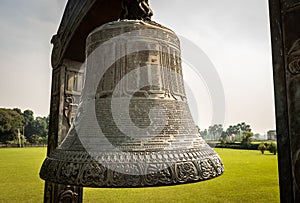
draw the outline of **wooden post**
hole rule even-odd
[[[64,60],[63,63],[56,68],[53,69],[52,78],[52,90],[51,94],[50,117],[49,125],[48,144],[47,155],[49,155],[61,142],[65,137],[71,124],[74,117],[74,113],[79,102],[82,87],[83,79],[83,73],[81,68],[82,64],[77,62],[68,60]],[[44,203],[57,203],[64,202],[81,203],[83,195],[83,189],[79,187],[69,186],[56,184],[46,181],[45,185],[44,196]]]
[[[300,16],[300,5],[299,1],[291,0],[269,0],[271,27],[273,58],[274,81],[275,91],[276,119],[278,150],[279,182],[280,186],[280,196],[281,202],[300,202],[300,116],[300,28],[299,24]]]

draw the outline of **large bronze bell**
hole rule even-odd
[[[135,20],[122,20],[108,23],[91,32],[87,39],[86,50],[86,72],[85,83],[79,107],[73,124],[65,139],[59,147],[45,159],[39,176],[46,181],[67,185],[74,185],[86,187],[134,187],[176,184],[207,180],[221,175],[224,171],[222,163],[219,157],[207,144],[201,137],[192,119],[186,99],[183,82],[179,40],[175,33],[169,29],[151,21]]]

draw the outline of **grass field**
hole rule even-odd
[[[207,181],[197,183],[173,186],[165,187],[122,189],[94,189],[88,188],[84,189],[84,202],[109,202],[142,202],[140,203],[156,202],[217,202],[279,202],[278,174],[277,169],[277,157],[268,153],[261,155],[259,151],[234,150],[228,149],[216,149],[222,159],[225,166],[225,173],[218,178]],[[0,149],[0,172],[1,176],[0,183],[0,203],[21,202],[31,202],[33,203],[42,202],[43,198],[43,190],[44,182],[39,179],[38,175],[41,164],[45,156],[46,148],[30,148],[22,149],[15,148],[11,149]]]

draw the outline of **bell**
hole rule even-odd
[[[88,187],[139,187],[178,184],[207,180],[221,175],[224,170],[222,163],[218,155],[208,145],[200,135],[190,113],[184,89],[179,39],[173,31],[152,21],[136,20],[121,20],[105,24],[91,32],[87,39],[86,45],[85,84],[76,116],[72,125],[65,139],[60,146],[47,157],[42,166],[40,173],[41,178],[48,181],[61,184]]]

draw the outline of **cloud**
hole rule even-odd
[[[50,60],[52,46],[50,43],[51,36],[56,33],[63,11],[66,1],[58,0],[16,0],[12,1],[8,0],[2,0],[0,10],[0,24],[1,28],[0,37],[0,59],[1,63],[0,76],[0,91],[1,97],[0,106],[12,107],[17,106],[24,109],[29,108],[34,109],[37,115],[47,115],[49,110],[50,84],[51,71]]]
[[[18,22],[22,21],[27,17],[39,18],[43,21],[55,21],[60,20],[56,17],[62,15],[62,12],[66,3],[66,0],[13,0],[15,1],[7,0],[2,0],[0,9],[1,11],[1,16],[8,17],[9,17],[7,20]]]
[[[2,31],[0,34],[1,51],[6,50],[9,52],[14,51],[18,51],[22,52],[26,50],[29,51],[33,46],[35,50],[36,49],[41,49],[46,42],[48,48],[52,34],[56,33],[60,18],[57,16],[62,16],[64,5],[64,1],[42,0],[44,1],[28,0],[22,0],[10,1],[4,0],[3,5],[1,5],[0,10],[1,15],[0,22],[0,26],[2,27]]]
[[[151,0],[150,4],[154,12],[154,20],[170,28],[180,35],[184,36],[192,41],[198,46],[210,57],[221,77],[225,89],[229,112],[227,123],[242,120],[240,111],[248,108],[252,112],[259,111],[258,116],[250,114],[245,114],[245,118],[252,121],[261,131],[262,127],[259,123],[263,123],[268,128],[274,127],[274,112],[271,107],[273,86],[271,76],[270,36],[269,29],[267,0],[228,0],[224,1],[216,0],[205,1],[201,0]],[[52,46],[50,42],[51,36],[55,34],[59,25],[67,0],[1,0],[0,15],[0,62],[1,66],[0,73],[0,92],[1,96],[0,105],[5,106],[17,105],[21,108],[25,107],[34,109],[38,115],[47,115],[49,108],[50,82],[50,59]],[[256,99],[255,102],[247,101],[241,101],[239,94],[244,91],[248,91],[252,99]],[[266,109],[261,116],[261,109]],[[253,82],[248,82],[251,78]],[[203,120],[203,116],[198,117]],[[8,82],[11,92],[8,88]],[[38,107],[42,105],[43,109]]]
[[[259,131],[264,132],[263,127],[274,128],[274,110],[271,56],[270,38],[268,10],[268,4],[267,0],[228,0],[224,1],[214,0],[209,1],[199,0],[191,0],[187,1],[177,0],[162,0],[158,1],[152,0],[151,4],[154,11],[154,19],[158,22],[172,29],[178,34],[186,37],[191,40],[207,54],[214,64],[223,82],[227,103],[227,114],[226,123],[231,124],[243,120],[249,120]],[[204,65],[200,60],[199,66]]]

